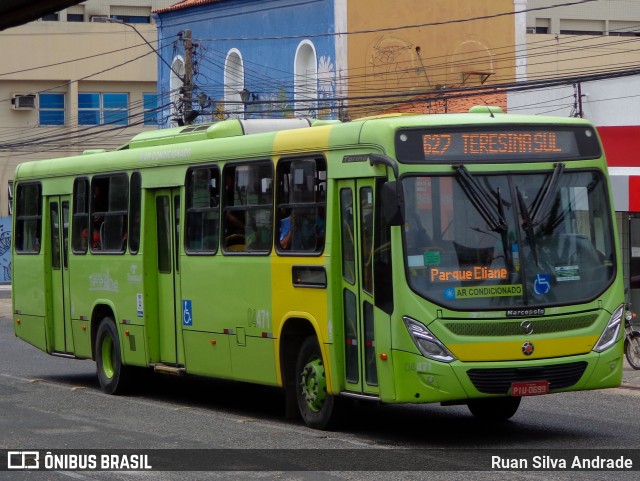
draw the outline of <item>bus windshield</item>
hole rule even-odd
[[[405,197],[404,255],[410,287],[421,296],[439,305],[458,310],[486,310],[539,307],[586,302],[601,294],[614,279],[615,269],[613,230],[604,175],[596,170],[569,171],[564,169],[564,164],[557,164],[556,170],[544,173],[472,174],[463,166],[457,166],[452,175],[410,175],[402,178]]]

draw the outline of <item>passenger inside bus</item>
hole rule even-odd
[[[285,250],[290,249],[291,245],[292,232],[291,225],[292,220],[291,217],[291,213],[290,209],[281,209],[281,215],[279,237],[279,243],[281,248]]]

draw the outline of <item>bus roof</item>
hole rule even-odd
[[[26,178],[40,178],[55,175],[79,175],[184,163],[196,163],[208,160],[230,160],[244,158],[254,158],[274,155],[274,139],[278,137],[278,154],[289,154],[313,151],[317,152],[340,147],[375,146],[383,153],[392,147],[393,133],[399,128],[494,125],[498,124],[539,125],[545,124],[568,125],[592,125],[585,119],[528,115],[506,114],[488,108],[473,108],[474,113],[415,115],[384,115],[359,119],[349,122],[300,119],[233,119],[210,124],[202,124],[149,131],[138,134],[127,144],[114,151],[92,150],[83,155],[27,162],[17,165],[15,180]],[[251,142],[247,142],[247,136],[251,136]]]

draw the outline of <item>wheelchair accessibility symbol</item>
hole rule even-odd
[[[192,304],[191,300],[183,300],[182,303],[183,318],[182,323],[183,326],[192,326]]]
[[[534,290],[535,294],[539,295],[543,295],[548,293],[551,289],[551,284],[550,282],[551,278],[549,274],[537,274],[536,278],[534,282]]]

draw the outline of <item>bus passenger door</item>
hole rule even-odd
[[[379,393],[374,328],[373,272],[374,194],[374,179],[359,179],[355,181],[343,181],[339,183],[342,269],[342,299],[345,351],[345,378],[347,391],[375,395]]]
[[[54,196],[48,198],[48,208],[49,226],[47,234],[50,254],[49,259],[51,276],[50,280],[51,286],[51,319],[52,325],[49,331],[53,334],[53,342],[48,344],[54,351],[64,353],[73,352],[73,338],[71,324],[70,291],[68,266],[69,238],[69,209],[70,201],[69,196]]]
[[[179,241],[180,237],[180,194],[179,189],[164,189],[155,191],[155,216],[157,251],[157,285],[159,352],[161,362],[170,365],[181,364],[183,357],[179,350],[181,344],[179,324],[182,320],[180,293]]]

